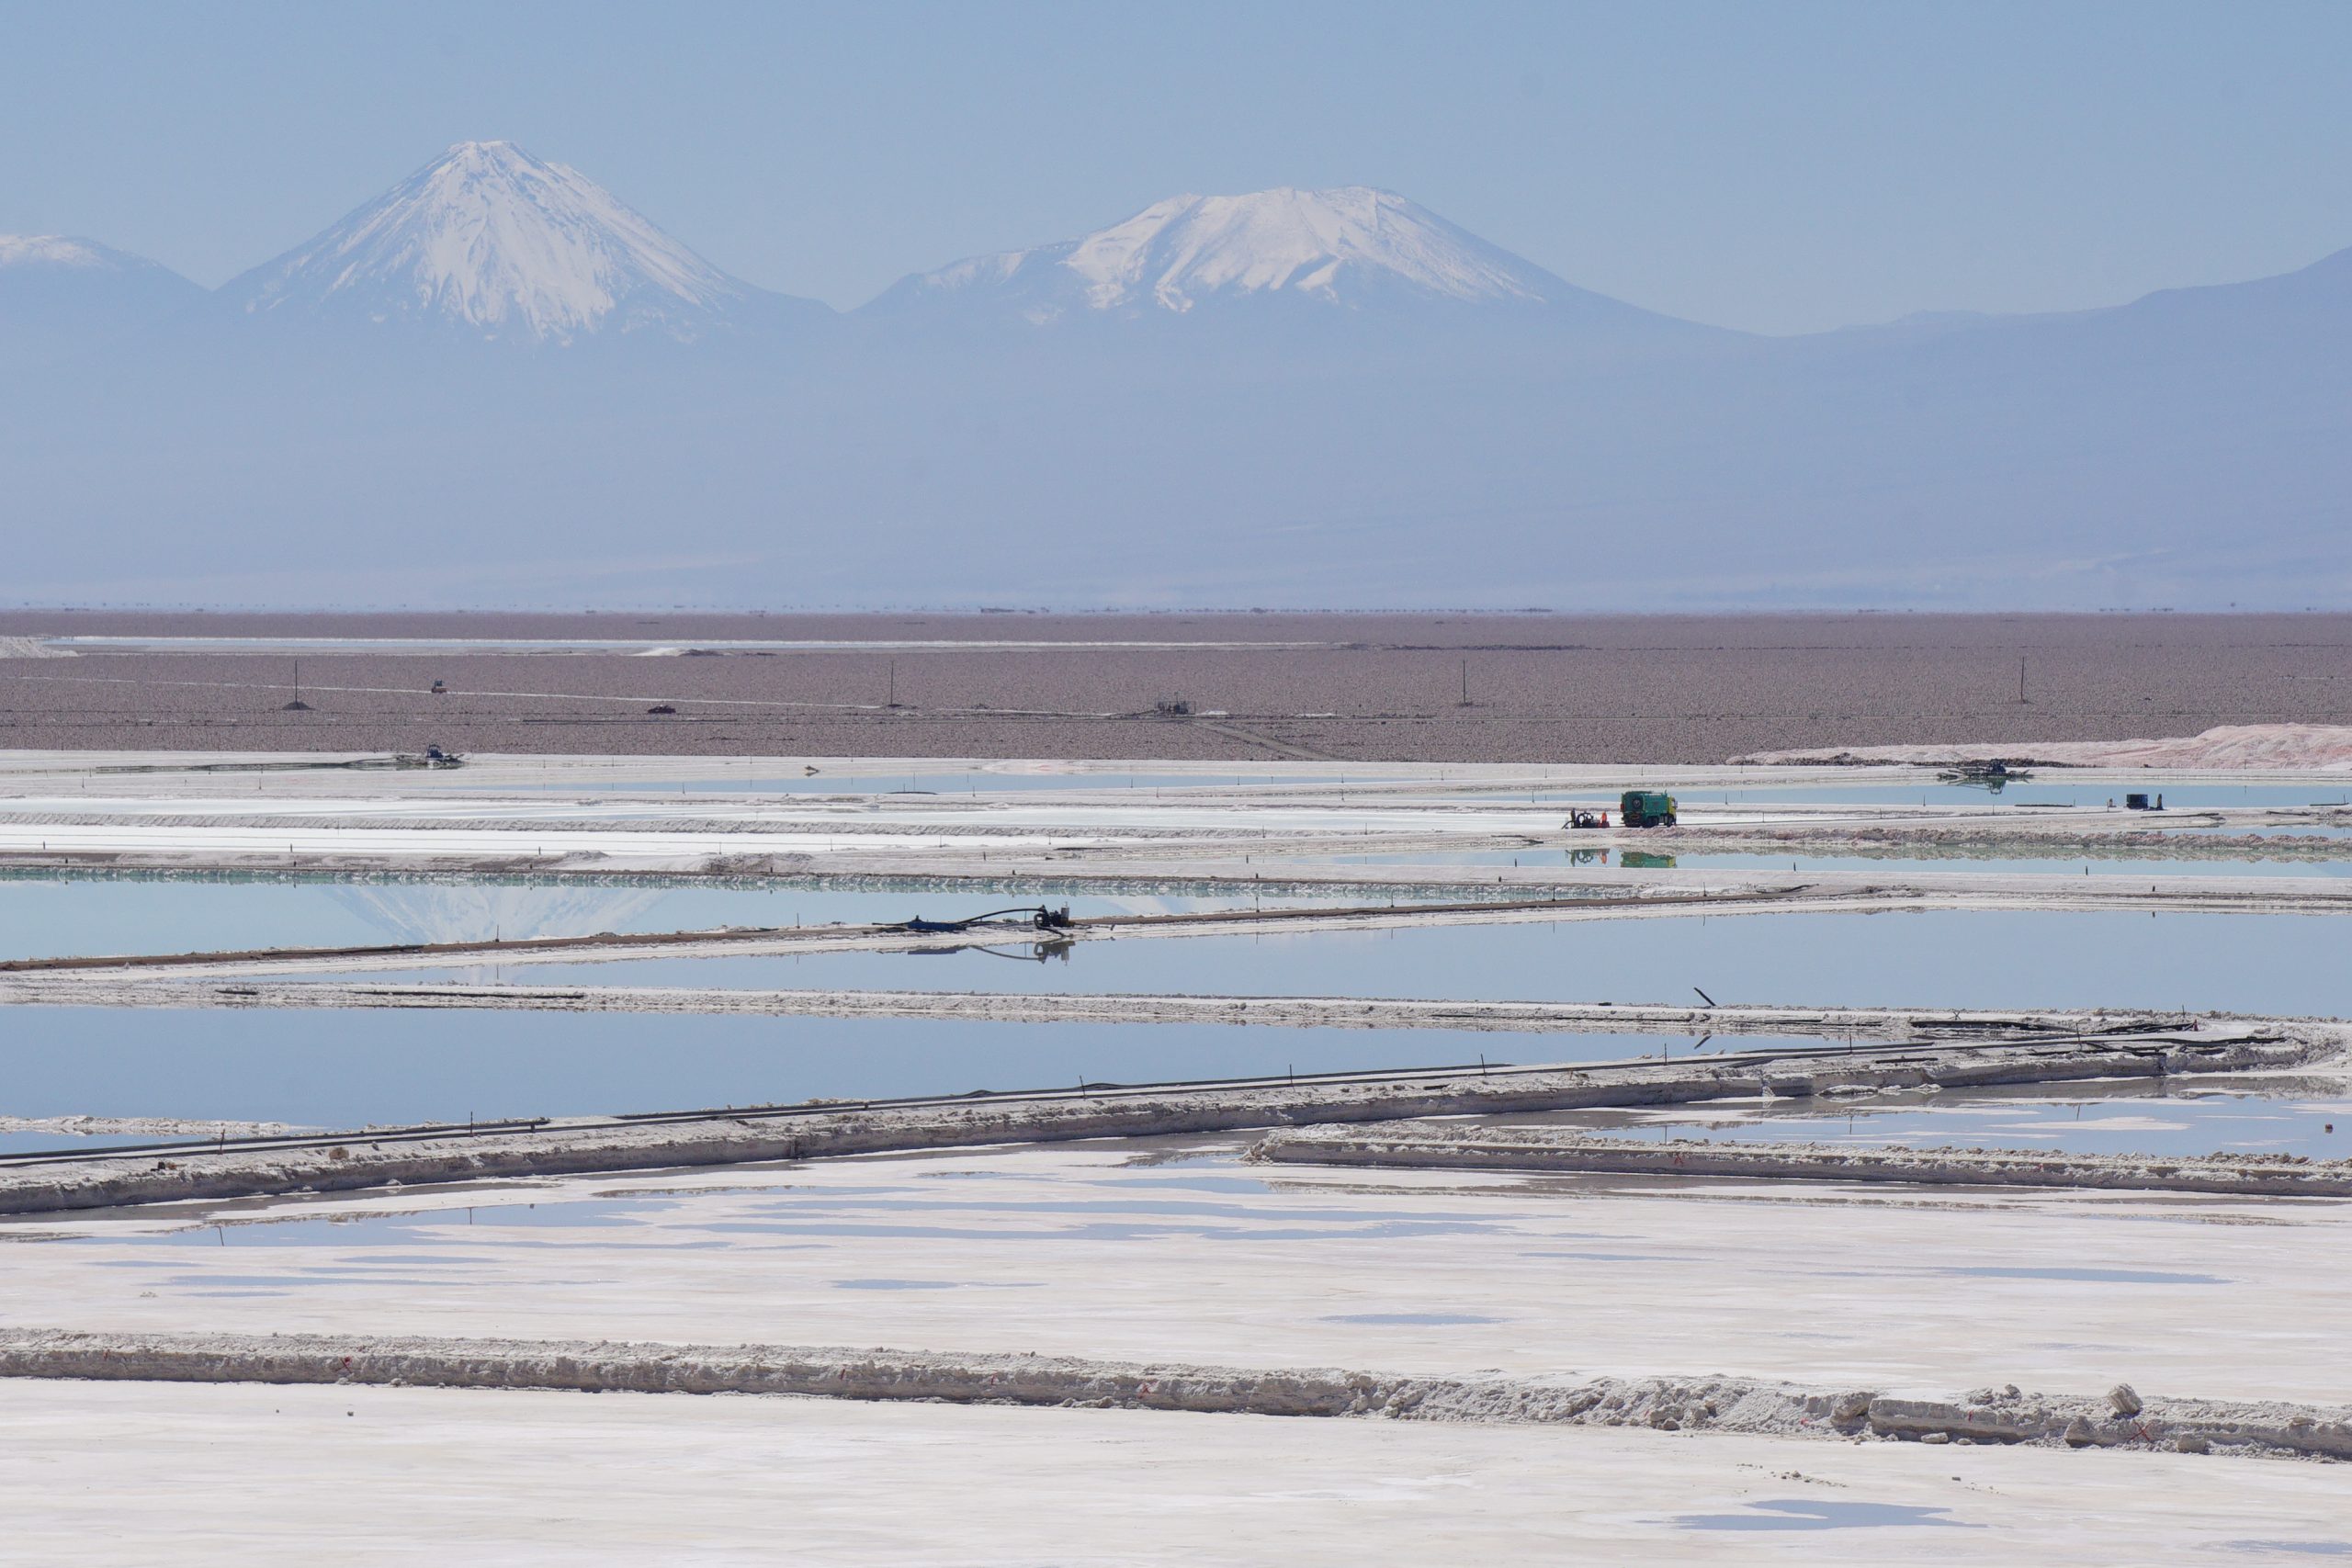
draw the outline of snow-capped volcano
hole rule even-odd
[[[684,341],[697,338],[780,299],[718,271],[576,170],[534,157],[508,141],[462,141],[390,191],[296,249],[232,281],[221,291],[234,306],[252,315],[328,314],[373,320],[437,321],[500,338],[559,344],[606,331],[654,331]]]
[[[1283,188],[1238,197],[1177,197],[1072,243],[1055,261],[1084,285],[1087,304],[1101,310],[1144,301],[1178,312],[1212,295],[1289,291],[1339,304],[1375,283],[1407,286],[1442,298],[1462,300],[1539,300],[1557,279],[1460,230],[1394,193],[1353,186],[1322,192]]]
[[[152,322],[201,298],[200,288],[159,264],[86,239],[58,235],[0,235],[0,363],[30,363],[59,357]]]
[[[1641,314],[1574,286],[1394,193],[1363,186],[1318,190],[1281,188],[1238,196],[1181,196],[1159,202],[1118,224],[1061,243],[974,258],[903,280],[868,308],[883,313],[966,301],[1002,306],[1038,324],[1074,315],[1123,316],[1190,313],[1205,306],[1249,299],[1292,300],[1355,310],[1400,304],[1604,307]]]

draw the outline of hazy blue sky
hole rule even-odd
[[[504,137],[588,173],[723,267],[769,287],[853,306],[910,269],[1102,226],[1169,193],[1350,183],[1387,186],[1579,284],[1672,313],[1756,330],[1792,332],[1935,309],[2035,310],[2116,302],[2155,288],[2291,270],[2352,241],[2352,4],[1698,4],[808,5],[20,3],[0,0],[0,231],[78,232],[150,255],[211,285],[293,244],[461,139]]]

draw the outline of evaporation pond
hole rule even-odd
[[[1672,1109],[1588,1111],[1495,1119],[1495,1124],[1573,1126],[1612,1137],[1833,1144],[1860,1147],[1975,1147],[2074,1154],[2204,1155],[2217,1153],[2272,1154],[2329,1159],[2352,1158],[2352,1086],[2332,1079],[2288,1077],[2239,1088],[2199,1087],[2192,1078],[2162,1088],[2136,1079],[2074,1086],[2056,1096],[2046,1088],[1924,1095],[1897,1092],[1838,1102],[1739,1100]]]
[[[1068,905],[1076,916],[1170,913],[1249,907],[1253,896],[1246,890],[1179,896],[1073,891],[1049,883],[886,886],[726,886],[703,882],[605,884],[524,880],[340,880],[253,876],[107,876],[0,874],[0,959],[402,944],[752,927],[867,923],[924,918],[962,918],[1019,904]],[[1306,897],[1267,897],[1266,904],[1344,902],[1361,896],[1345,890]]]
[[[1046,962],[1014,962],[980,951],[818,953],[798,956],[632,959],[591,964],[519,963],[367,974],[360,979],[502,979],[512,984],[1312,996],[1695,1003],[1702,988],[1718,1003],[1976,1008],[2139,1008],[2340,1017],[2352,1009],[2342,916],[1937,910],[1874,914],[1797,912],[1744,916],[1499,921],[1369,930],[1080,941]]]
[[[171,1010],[42,1007],[10,1010],[11,1071],[0,1093],[0,1116],[196,1117],[326,1127],[695,1108],[1076,1085],[1080,1081],[1132,1083],[1490,1062],[1606,1061],[1689,1049],[1690,1037],[1081,1022],[1040,1024],[971,1021],[388,1010]]]

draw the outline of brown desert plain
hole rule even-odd
[[[0,660],[0,745],[15,748],[347,751],[442,746],[493,752],[1709,763],[1772,749],[1949,742],[1996,745],[2189,735],[2221,725],[2352,722],[2352,615],[2338,614],[1590,615],[1462,614],[248,614],[95,610],[0,612],[0,637],[578,639],[655,644],[676,654],[334,651],[217,651],[192,647]],[[743,642],[831,645],[752,650]]]

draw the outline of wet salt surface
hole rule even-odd
[[[1507,1119],[1499,1123],[1582,1126],[1614,1136],[1702,1139],[1719,1142],[1804,1142],[1871,1147],[1977,1147],[2077,1154],[2199,1155],[2215,1153],[2281,1154],[2324,1159],[2352,1158],[2352,1098],[2312,1098],[2306,1085],[2283,1084],[2267,1092],[2161,1091],[2134,1081],[2054,1099],[2043,1091],[1946,1093],[1934,1096],[1891,1095],[1838,1103],[1833,1111],[1817,1100],[1761,1106],[1748,1100],[1659,1111],[1566,1112],[1548,1117]]]
[[[256,1010],[43,1008],[10,1011],[10,1072],[0,1087],[0,1112],[27,1118],[78,1114],[269,1121],[315,1127],[618,1112],[1005,1089],[1470,1064],[1621,1059],[1692,1044],[1656,1036],[1101,1023],[1030,1024],[948,1020],[779,1018],[376,1010]],[[82,1146],[73,1137],[49,1134],[32,1146]]]
[[[2344,982],[2345,930],[2334,917],[2245,914],[1937,910],[1519,921],[1351,931],[1080,942],[1048,963],[1012,963],[979,953],[845,953],[770,957],[699,957],[481,965],[368,973],[353,979],[503,980],[518,984],[776,988],[909,989],[1068,994],[1164,993],[1690,1003],[1700,987],[1719,1004],[2202,1010],[2340,1017],[2352,1002]]]
[[[1676,1528],[1691,1530],[1796,1531],[1896,1528],[1986,1528],[1951,1517],[1948,1508],[1814,1498],[1794,1500],[1755,1500],[1743,1505],[1750,1513],[1679,1515],[1671,1521]]]
[[[2221,1285],[2230,1282],[2222,1276],[2153,1270],[2055,1267],[1979,1266],[1945,1268],[1936,1272],[1960,1278],[2061,1280],[2076,1282],[2148,1285]]]
[[[661,1201],[584,1198],[548,1203],[498,1202],[417,1213],[350,1213],[143,1234],[138,1239],[161,1245],[218,1247],[229,1246],[298,1247],[320,1244],[391,1246],[466,1240],[449,1235],[450,1227],[553,1229],[568,1231],[635,1227],[675,1206]],[[463,1254],[370,1253],[371,1261],[383,1266],[448,1265],[469,1261]]]
[[[385,1270],[470,1264],[467,1247],[561,1247],[565,1236],[511,1234],[595,1232],[610,1246],[708,1251],[759,1245],[764,1251],[826,1250],[860,1240],[1002,1241],[1025,1246],[1196,1238],[1245,1244],[1409,1240],[1417,1237],[1507,1235],[1511,1222],[1494,1213],[1387,1204],[1374,1193],[1344,1203],[1168,1202],[1125,1197],[1130,1189],[1157,1185],[1148,1179],[1112,1175],[1071,1184],[1064,1196],[991,1201],[984,1191],[966,1196],[956,1181],[933,1193],[904,1186],[798,1184],[727,1189],[719,1201],[701,1191],[434,1207],[415,1212],[304,1214],[299,1205],[220,1224],[170,1230],[91,1233],[77,1239],[181,1248],[365,1247],[364,1261],[315,1265],[287,1260],[299,1272],[269,1277],[283,1284],[383,1279]],[[1037,1289],[1038,1281],[862,1275],[831,1282],[832,1289]],[[1469,1314],[1433,1307],[1427,1311],[1329,1315],[1317,1320],[1331,1323],[1466,1325],[1509,1322],[1509,1316]],[[142,1260],[124,1258],[100,1266],[141,1269]],[[987,1173],[958,1173],[964,1180],[985,1179]],[[461,1249],[377,1251],[375,1247]]]
[[[2245,1540],[2219,1542],[2216,1550],[2256,1555],[2281,1555],[2294,1557],[2352,1557],[2352,1540]]]

